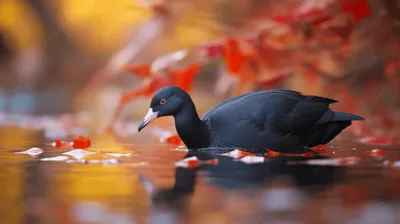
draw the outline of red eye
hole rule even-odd
[[[165,104],[166,102],[166,100],[165,99],[161,99],[160,104]]]

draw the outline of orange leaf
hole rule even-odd
[[[224,58],[226,65],[229,74],[238,75],[240,70],[246,59],[246,57],[240,50],[239,43],[237,40],[229,38],[224,45]]]
[[[357,22],[364,18],[364,17],[371,16],[371,9],[369,5],[368,0],[345,0],[341,3],[340,7],[343,12],[345,12],[350,13],[355,21]]]
[[[200,67],[200,66],[198,63],[194,63],[189,66],[188,67],[181,70],[176,71],[172,72],[173,77],[175,85],[183,89],[187,92],[189,92],[192,86],[193,80],[198,71]]]
[[[179,145],[181,144],[181,140],[179,136],[175,135],[173,136],[171,136],[166,139],[166,142],[169,144],[175,145]]]
[[[278,156],[283,155],[281,153],[274,151],[268,149],[267,156],[271,156],[270,157],[274,156]]]
[[[265,88],[270,88],[280,83],[291,75],[291,73],[287,71],[280,71],[270,76],[265,78],[261,78],[257,80],[257,83]]]
[[[145,64],[141,65],[127,65],[123,67],[123,70],[133,73],[138,76],[142,78],[145,78],[151,75],[151,64]]]

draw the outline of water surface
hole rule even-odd
[[[0,223],[255,223],[398,223],[400,207],[399,200],[400,168],[393,167],[393,163],[400,160],[400,147],[396,145],[381,148],[386,152],[384,156],[363,155],[363,151],[370,150],[378,147],[358,144],[349,139],[344,138],[340,141],[335,141],[326,149],[332,158],[355,157],[361,160],[358,164],[318,165],[299,164],[311,158],[295,157],[267,157],[264,163],[248,164],[227,156],[215,155],[177,150],[173,146],[159,143],[148,132],[124,142],[109,133],[93,138],[96,144],[88,150],[97,153],[83,157],[87,161],[95,161],[99,163],[81,162],[70,162],[75,159],[68,155],[68,161],[42,161],[42,159],[61,156],[71,148],[57,149],[43,145],[47,141],[42,132],[17,128],[3,127],[0,131],[1,146],[0,153]],[[218,164],[205,164],[194,168],[176,167],[175,162],[195,155],[201,160],[218,159]],[[35,157],[14,152],[27,150],[32,147],[42,148],[45,152]],[[129,156],[115,157],[106,153],[132,154]],[[117,164],[102,164],[101,161],[117,161]]]

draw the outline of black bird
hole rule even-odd
[[[148,124],[159,117],[168,116],[173,116],[175,120],[175,126],[178,134],[186,146],[191,150],[209,148],[238,148],[249,151],[257,151],[269,149],[280,152],[289,153],[304,153],[310,147],[328,143],[344,129],[350,125],[352,120],[365,120],[356,115],[332,111],[328,106],[338,101],[322,97],[303,95],[299,92],[288,90],[269,90],[252,92],[228,99],[212,108],[200,119],[190,95],[177,86],[168,86],[160,89],[152,98],[149,110],[144,119],[138,127],[139,132]]]

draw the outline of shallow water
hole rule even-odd
[[[62,153],[71,151],[71,148],[55,149],[45,145],[44,133],[14,128],[0,128],[0,135],[0,217],[1,223],[256,223],[398,223],[400,207],[400,166],[400,146],[396,145],[381,148],[387,153],[383,156],[363,155],[363,151],[378,148],[355,143],[345,137],[340,141],[335,141],[326,149],[331,158],[355,157],[361,160],[358,164],[318,165],[299,164],[298,162],[317,158],[292,157],[265,157],[266,161],[262,163],[248,164],[227,156],[202,153],[189,153],[166,144],[160,144],[146,132],[136,136],[132,140],[118,139],[108,133],[94,138],[95,144],[87,150],[96,153],[84,156],[85,163]],[[205,164],[194,168],[176,167],[174,163],[190,156],[196,156],[201,160],[218,159],[218,164]],[[42,148],[44,152],[36,157],[16,153],[34,147]],[[43,161],[42,158],[52,158],[58,156],[67,156],[68,160],[58,161]],[[106,153],[131,154],[128,156],[115,157]]]

